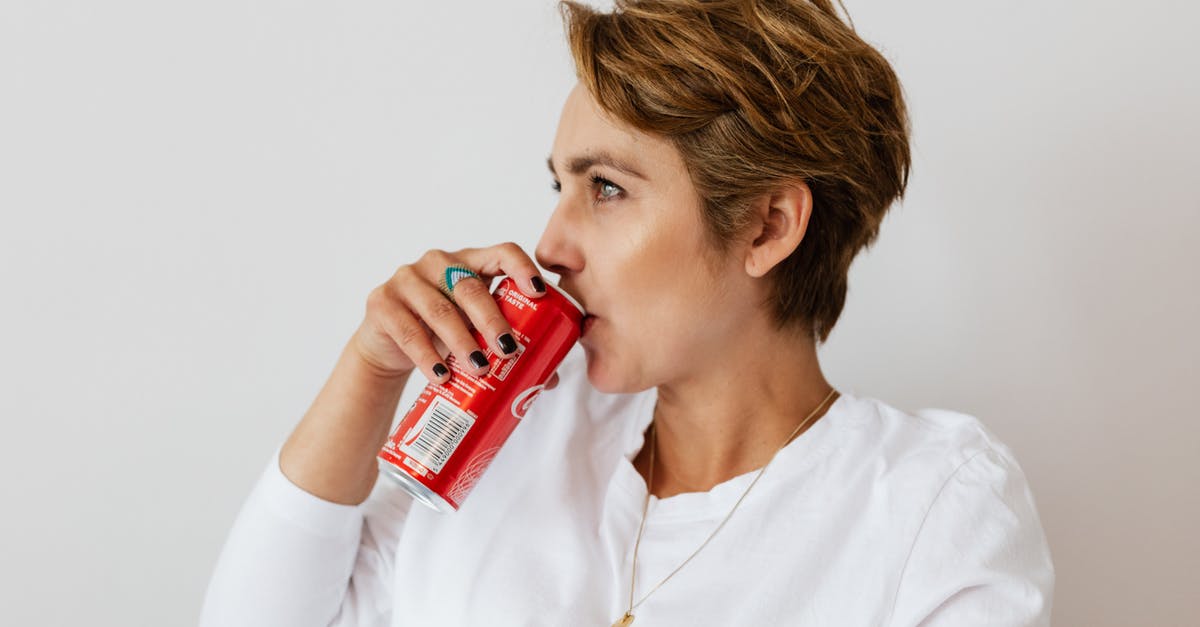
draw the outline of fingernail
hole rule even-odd
[[[440,363],[436,363],[432,369],[436,377],[440,378],[446,375],[448,371],[447,367]]]
[[[473,364],[478,368],[488,367],[489,363],[486,357],[482,352],[477,350],[471,353],[469,357]]]
[[[542,279],[537,276],[533,276],[530,280],[533,287],[537,292],[545,292],[546,288]]]
[[[498,337],[498,343],[504,352],[506,354],[510,354],[516,350],[517,346],[514,339],[510,333],[504,333]]]

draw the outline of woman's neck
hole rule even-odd
[[[740,342],[738,347],[722,354],[722,358],[709,361],[700,369],[678,380],[659,385],[654,417],[656,447],[653,494],[660,499],[686,492],[704,492],[725,481],[764,466],[805,418],[820,406],[818,413],[802,428],[797,438],[819,421],[840,394],[836,393],[822,404],[833,388],[823,378],[812,341],[784,343],[775,338],[754,343]],[[632,462],[644,479],[649,477],[651,433],[647,429],[645,444]]]

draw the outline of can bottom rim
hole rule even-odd
[[[377,459],[381,473],[397,483],[417,501],[439,513],[451,513],[457,510],[448,501],[426,486],[402,471],[397,470],[394,466],[385,460]]]

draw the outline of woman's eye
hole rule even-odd
[[[593,186],[598,188],[599,196],[595,201],[602,202],[616,198],[623,190],[613,182],[599,175],[592,175],[591,180]]]
[[[593,200],[596,202],[604,202],[616,198],[623,192],[622,188],[611,181],[599,175],[594,175],[590,178],[593,188],[597,190],[598,196]],[[561,183],[553,179],[551,188],[555,192],[561,192]]]

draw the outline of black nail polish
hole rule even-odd
[[[473,364],[478,368],[483,368],[489,366],[489,362],[483,352],[477,350],[471,353],[469,357]]]
[[[541,278],[537,276],[531,277],[531,283],[537,292],[545,292],[546,290],[545,284]]]
[[[441,377],[446,375],[448,371],[447,367],[440,363],[436,363],[432,369],[436,377],[440,378]]]
[[[498,343],[506,355],[514,352],[517,348],[515,341],[511,334],[505,333],[498,337]]]

